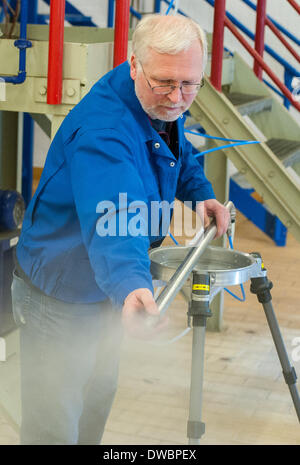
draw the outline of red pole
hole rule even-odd
[[[214,15],[214,27],[213,31],[212,54],[211,73],[210,80],[212,84],[218,91],[222,90],[221,83],[222,85],[222,69],[223,59],[224,37],[224,26],[225,14],[226,0],[218,0],[215,2]]]
[[[50,12],[49,35],[49,44],[48,67],[47,97],[47,104],[60,104],[62,97],[63,60],[64,30],[65,4],[65,0],[50,0]]]
[[[130,4],[130,0],[116,0],[115,24],[114,43],[114,56],[113,67],[115,67],[127,60],[128,40],[129,22]]]
[[[255,49],[260,56],[263,57],[264,49],[264,36],[266,20],[266,0],[257,0],[256,17],[256,22],[255,45]],[[254,60],[254,66],[253,68],[256,75],[262,81],[263,70],[261,66],[259,65],[258,61]]]
[[[257,60],[259,64],[263,69],[270,77],[273,81],[287,98],[288,98],[292,105],[300,111],[300,103],[296,101],[291,93],[287,88],[280,80],[277,76],[271,69],[264,61],[254,48],[251,47],[239,31],[235,27],[227,17],[225,19],[225,24],[228,28],[252,56]]]

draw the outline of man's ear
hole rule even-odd
[[[137,71],[136,58],[134,54],[133,53],[130,59],[130,75],[133,80],[135,80],[137,75]]]

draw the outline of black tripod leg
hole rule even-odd
[[[300,423],[300,401],[299,394],[296,383],[297,379],[296,371],[290,364],[289,360],[274,311],[271,299],[272,301],[270,290],[273,286],[266,276],[263,277],[253,278],[252,277],[250,291],[255,294],[256,294],[259,301],[263,306],[268,323],[283,371],[284,378],[289,388],[290,392],[299,421]]]

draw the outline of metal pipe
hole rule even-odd
[[[217,231],[217,227],[214,219],[206,230],[203,237],[199,239],[199,242],[195,244],[195,247],[191,248],[185,259],[175,272],[166,287],[162,291],[158,297],[156,303],[161,314],[164,312],[174,299],[188,278],[194,267],[210,242],[214,239]],[[234,207],[233,203],[230,201],[225,204],[226,208],[231,212]]]
[[[22,112],[18,112],[18,126],[17,147],[17,157],[16,178],[16,190],[20,193],[22,193],[22,179],[23,157],[23,144],[24,122],[24,113]]]
[[[115,67],[127,60],[128,40],[129,23],[130,9],[130,0],[117,0],[116,3],[115,26],[114,45],[114,56],[113,67]]]
[[[132,7],[130,7],[130,13],[135,17],[140,20],[142,19],[142,14],[141,14]]]
[[[263,58],[264,48],[264,37],[265,33],[266,15],[266,0],[257,0],[256,16],[256,20],[255,43],[255,49],[259,55]],[[254,60],[254,65],[253,69],[257,77],[262,81],[263,69],[256,60]]]
[[[161,4],[161,0],[155,0],[154,7],[154,12],[156,13],[160,13]]]
[[[27,207],[32,197],[33,168],[33,156],[34,134],[34,122],[32,118],[29,113],[24,113],[23,122],[24,125],[23,130],[23,145],[22,168],[22,190],[21,192]]]
[[[28,7],[28,0],[21,0],[20,25],[20,38],[15,41],[14,44],[19,50],[19,68],[18,75],[14,76],[0,76],[1,80],[3,80],[8,83],[17,84],[21,84],[25,81],[26,77],[26,48],[30,48],[33,44],[27,40],[27,29]]]
[[[48,69],[47,90],[47,103],[55,105],[60,104],[62,99],[63,62],[64,29],[65,7],[65,0],[51,0],[50,5],[49,41]]]
[[[212,52],[211,73],[210,80],[213,86],[219,91],[221,91],[222,75],[223,56],[224,42],[224,26],[225,16],[226,0],[220,0],[215,3],[214,20],[213,37],[212,48]]]
[[[109,0],[108,5],[108,13],[107,26],[108,28],[112,28],[114,24],[114,16],[115,0]]]

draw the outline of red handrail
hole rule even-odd
[[[255,49],[261,57],[263,57],[264,49],[264,38],[266,19],[266,0],[257,0],[256,17],[256,22],[255,45]],[[262,81],[263,70],[257,61],[255,59],[253,69],[257,77]]]
[[[250,46],[246,40],[227,17],[225,13],[225,8],[226,0],[218,0],[215,4],[215,11],[214,26],[217,26],[213,33],[212,63],[211,70],[211,74],[210,78],[211,82],[218,91],[221,91],[223,52],[223,38],[219,37],[222,32],[224,37],[224,26],[222,27],[221,22],[223,21],[225,25],[254,58],[258,64],[257,66],[264,70],[278,87],[286,98],[290,101],[293,106],[300,111],[300,103],[295,100],[292,94],[286,86],[282,83],[271,69],[264,61],[256,49]],[[217,14],[221,18],[216,19]],[[221,49],[222,53],[217,48]],[[214,37],[216,32],[216,38]],[[215,42],[215,48],[214,45],[214,40]]]
[[[255,49],[261,57],[263,57],[264,47],[264,38],[265,26],[267,25],[277,37],[294,57],[300,63],[300,57],[298,54],[284,37],[279,30],[270,19],[266,16],[266,0],[257,0],[256,15],[256,22],[255,45]],[[253,68],[255,73],[260,80],[262,80],[263,69],[261,67],[255,59]]]
[[[221,91],[222,71],[223,50],[224,46],[224,32],[225,10],[225,6],[226,0],[220,0],[215,3],[214,26],[213,40],[212,45],[212,52],[211,75],[210,80],[214,87],[219,91]]]
[[[278,38],[285,46],[289,51],[296,59],[299,63],[300,61],[300,55],[297,54],[297,53],[284,37],[280,31],[278,29],[272,22],[269,18],[266,18],[266,24]]]
[[[116,0],[115,26],[114,39],[114,56],[113,67],[115,67],[127,60],[128,40],[129,23],[130,9],[130,0]]]
[[[64,29],[65,7],[65,0],[51,0],[50,5],[49,39],[48,71],[47,88],[47,104],[60,104],[62,97],[63,62]]]
[[[295,0],[288,0],[288,1],[291,5],[298,13],[299,15],[300,13],[300,7],[296,2]]]
[[[264,61],[261,57],[248,43],[227,17],[225,17],[225,25],[235,36],[242,44],[251,55],[257,60],[259,64],[268,75],[279,88],[282,92],[289,100],[293,105],[296,108],[300,111],[300,104],[293,97],[293,96],[286,86],[280,81],[276,75],[271,69]]]

